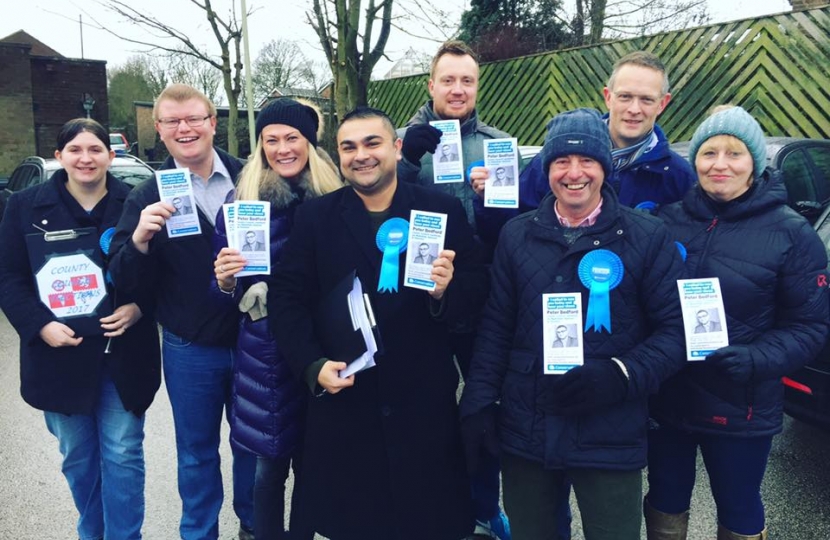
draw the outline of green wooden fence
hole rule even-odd
[[[696,127],[712,106],[729,102],[743,106],[760,122],[767,135],[797,136],[830,138],[830,5],[820,8],[721,24],[603,44],[529,56],[482,65],[478,104],[479,115],[485,121],[516,136],[521,144],[542,144],[545,123],[557,113],[578,107],[592,107],[605,111],[601,92],[616,60],[634,50],[648,50],[658,55],[667,67],[674,97],[658,121],[673,141],[690,139]],[[397,125],[403,125],[428,98],[427,74],[370,83],[369,100],[372,105],[388,112]]]

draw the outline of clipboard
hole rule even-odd
[[[28,254],[39,299],[55,316],[59,321],[68,326],[79,336],[101,335],[105,332],[98,320],[113,313],[112,300],[108,293],[104,272],[104,256],[97,239],[97,230],[93,227],[84,228],[29,234],[25,236]]]
[[[372,355],[384,352],[380,334],[368,294],[355,295],[353,291],[360,282],[354,270],[345,276],[323,299],[318,306],[314,318],[317,335],[326,357],[338,361],[352,362],[361,358],[369,349],[358,320],[356,310],[364,312],[366,317],[358,317],[367,323],[374,339],[375,350]]]

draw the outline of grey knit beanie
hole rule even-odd
[[[279,98],[268,103],[265,108],[261,109],[256,118],[255,129],[255,136],[258,141],[264,127],[273,124],[282,124],[296,128],[313,146],[317,148],[317,130],[319,123],[319,119],[315,109],[289,98]]]
[[[597,110],[585,108],[581,108],[559,114],[550,121],[547,126],[548,131],[541,151],[543,170],[547,175],[551,162],[560,157],[575,154],[595,159],[602,166],[606,178],[610,177],[613,171],[611,152],[611,142],[607,127]]]
[[[762,174],[767,165],[765,137],[759,123],[746,111],[742,107],[735,106],[721,111],[711,115],[702,122],[693,135],[689,150],[689,160],[694,170],[698,151],[705,141],[717,135],[731,135],[742,141],[748,149],[752,157],[754,166],[752,178],[756,178]]]

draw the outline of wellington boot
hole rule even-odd
[[[717,540],[767,540],[768,536],[767,530],[766,528],[758,534],[750,535],[743,535],[731,531],[719,524],[718,527],[718,533]]]
[[[644,502],[644,513],[648,540],[686,540],[689,518],[689,511],[677,514],[669,514],[661,512],[653,508],[646,499]]]

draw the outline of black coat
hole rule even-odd
[[[157,302],[157,320],[163,327],[183,339],[207,346],[233,346],[235,342],[239,315],[238,311],[215,301],[208,292],[215,278],[213,248],[214,225],[198,206],[201,234],[170,240],[165,227],[151,239],[149,254],[143,254],[136,249],[131,239],[139,221],[141,212],[147,206],[161,200],[156,181],[149,180],[135,188],[127,199],[112,245],[113,254],[111,266],[113,277],[118,286],[132,294],[151,295]],[[242,169],[241,162],[223,151],[216,149],[233,181]],[[176,166],[170,157],[160,168],[165,170]]]
[[[783,376],[793,372],[815,357],[824,344],[828,329],[828,302],[826,288],[827,255],[822,242],[805,219],[786,206],[786,190],[779,176],[767,174],[756,181],[750,193],[726,204],[715,205],[698,185],[680,202],[665,208],[661,213],[674,237],[686,247],[689,278],[719,277],[730,345],[743,345],[749,347],[754,365],[754,379],[745,385],[732,382],[716,368],[704,362],[693,362],[666,383],[652,404],[652,415],[658,420],[690,431],[749,437],[774,434],[782,430]]]
[[[376,245],[370,216],[354,190],[348,187],[305,203],[298,208],[292,232],[269,288],[269,319],[276,338],[296,375],[302,377],[307,367],[324,356],[313,321],[314,306],[350,272],[355,269],[372,301],[385,352],[375,355],[377,366],[356,375],[354,387],[309,400],[300,497],[314,528],[323,535],[338,539],[385,540],[457,540],[472,532],[471,496],[461,447],[456,402],[458,377],[448,342],[447,325],[475,315],[483,304],[487,283],[486,273],[461,204],[450,196],[399,181],[388,216],[409,219],[412,209],[448,214],[445,247],[456,251],[454,278],[446,291],[440,312],[426,291],[399,286],[398,293],[377,293],[381,254]],[[402,279],[406,251],[399,258]]]
[[[583,229],[562,228],[554,212],[554,196],[545,197],[536,211],[512,219],[502,230],[492,268],[491,290],[479,329],[472,365],[461,402],[462,416],[471,415],[500,400],[500,439],[503,450],[555,469],[578,468],[633,470],[646,465],[647,399],[665,379],[682,368],[684,355],[681,317],[676,282],[683,274],[682,260],[664,225],[656,218],[620,205],[612,189],[604,184],[602,209],[594,226]],[[611,250],[622,260],[624,271],[621,283],[610,291],[611,333],[588,330],[583,335],[585,364],[617,357],[626,365],[630,378],[626,400],[580,417],[544,414],[545,387],[555,375],[543,374],[543,316],[542,293],[581,293],[584,320],[589,306],[589,291],[578,278],[578,265],[586,254],[597,249]],[[571,245],[565,234],[582,233]]]
[[[104,355],[107,339],[102,336],[88,336],[76,347],[51,348],[39,336],[40,329],[57,318],[39,300],[25,241],[26,234],[42,233],[34,225],[53,231],[82,227],[60,195],[68,176],[60,169],[46,182],[15,194],[10,198],[0,230],[0,305],[20,336],[21,394],[25,401],[37,409],[68,414],[90,414],[98,398],[102,375],[106,369],[113,380],[126,409],[140,415],[149,407],[160,384],[160,361],[159,340],[150,302],[115,291],[117,306],[136,301],[142,311],[143,317],[122,336],[112,339],[111,354]],[[108,173],[107,179],[108,199],[98,234],[116,225],[130,188]]]

